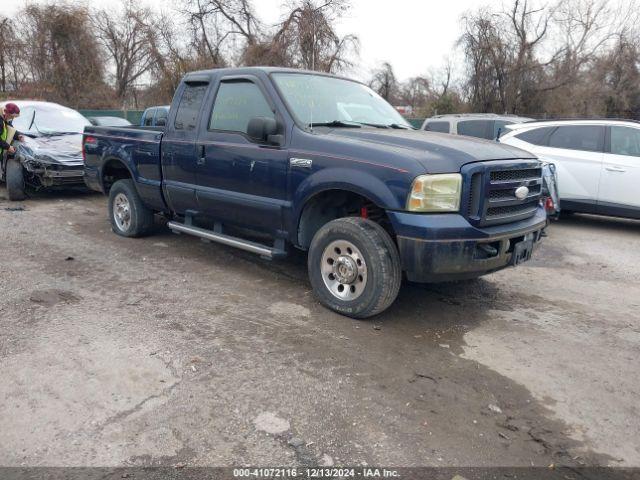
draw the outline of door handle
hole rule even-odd
[[[204,165],[206,162],[206,158],[205,153],[206,155],[205,149],[205,145],[200,145],[199,148],[199,153],[197,161],[197,165]]]
[[[608,171],[615,172],[626,172],[626,169],[616,166],[608,166],[604,168]]]

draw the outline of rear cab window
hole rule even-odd
[[[602,152],[604,145],[604,134],[605,130],[604,126],[594,125],[564,125],[556,128],[549,138],[549,147],[584,151]]]
[[[450,133],[450,126],[449,122],[445,121],[432,121],[434,122],[429,122],[425,125],[424,130],[429,131],[445,133]]]
[[[196,130],[198,115],[203,102],[204,97],[208,88],[208,84],[202,83],[187,83],[181,97],[178,107],[174,124],[174,130]]]

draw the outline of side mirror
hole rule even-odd
[[[280,145],[282,141],[282,136],[278,134],[278,123],[274,118],[266,117],[254,117],[249,120],[247,128],[247,133],[250,138],[256,141],[276,145]]]
[[[166,118],[159,118],[156,122],[156,126],[166,126]]]

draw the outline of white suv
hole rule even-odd
[[[532,152],[543,161],[553,162],[557,167],[558,191],[563,211],[572,211],[635,218],[640,218],[640,122],[629,120],[557,120],[530,122],[506,126],[506,131],[498,141]]]

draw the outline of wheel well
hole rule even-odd
[[[128,168],[119,160],[111,159],[104,165],[102,172],[102,180],[104,191],[108,192],[114,183],[119,180],[133,178]]]
[[[304,207],[298,223],[298,245],[304,249],[308,249],[315,234],[322,226],[334,219],[346,217],[365,217],[381,225],[395,241],[395,235],[389,219],[384,209],[378,206],[368,198],[356,193],[344,190],[326,190],[315,195],[308,200]]]

